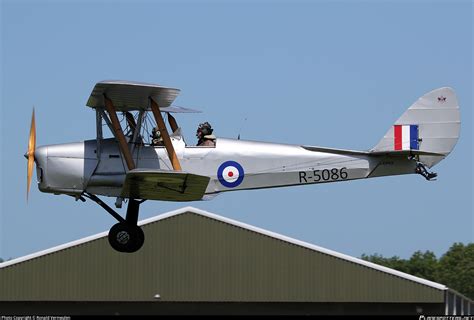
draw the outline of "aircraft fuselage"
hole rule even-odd
[[[211,177],[205,193],[207,195],[236,190],[266,188],[343,181],[380,176],[415,173],[416,163],[405,158],[385,156],[352,155],[313,151],[298,145],[293,145],[241,140],[218,138],[215,147],[186,146],[181,136],[174,136],[171,140],[184,172]],[[97,140],[38,147],[35,154],[37,165],[39,190],[49,193],[79,195],[85,191],[92,194],[119,197],[124,183],[127,167],[115,138]],[[133,147],[129,144],[137,168],[150,169],[173,170],[166,149],[160,146],[138,145]]]

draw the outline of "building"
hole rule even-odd
[[[5,314],[62,314],[66,315],[87,314],[105,315],[110,314],[350,314],[468,314],[474,311],[473,301],[442,285],[342,254],[190,207],[141,221],[147,239],[141,251],[131,254],[115,252],[109,245],[106,232],[0,264],[0,310]]]

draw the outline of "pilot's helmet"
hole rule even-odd
[[[212,127],[211,126],[208,122],[204,122],[204,123],[199,124],[196,135],[199,137],[200,136],[202,137],[207,135],[211,135],[213,131]],[[200,134],[201,132],[201,136]]]
[[[157,129],[159,128],[154,127],[152,130],[152,137],[155,138],[161,138],[161,134],[160,130]]]

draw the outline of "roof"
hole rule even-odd
[[[251,231],[276,239],[298,246],[350,262],[388,274],[417,283],[439,290],[447,290],[448,288],[444,285],[414,276],[382,266],[360,259],[311,244],[260,228],[217,215],[203,210],[192,207],[185,207],[154,217],[140,221],[138,225],[146,225],[175,216],[190,212],[202,216],[219,221],[223,223]],[[30,260],[56,252],[71,248],[100,238],[107,237],[108,231],[101,233],[78,240],[61,245],[45,250],[22,257],[5,262],[0,263],[0,269],[24,262]]]
[[[105,108],[104,95],[111,100],[117,111],[150,110],[149,98],[151,98],[157,103],[160,108],[166,108],[170,106],[180,92],[180,89],[166,87],[156,84],[122,80],[106,80],[97,83],[94,88],[86,104],[88,106],[94,108]]]

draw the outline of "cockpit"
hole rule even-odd
[[[178,126],[176,119],[170,112],[165,112],[166,118],[163,118],[166,129],[166,133],[161,133],[165,131],[162,128],[161,130],[150,112],[146,111],[125,111],[118,114],[119,122],[127,142],[136,146],[149,146],[157,148],[166,148],[164,135],[168,135],[171,141],[183,141],[186,148],[215,148],[217,139],[212,130],[208,122],[199,124],[196,134],[197,142],[194,144],[187,143],[182,132],[182,128]],[[107,118],[104,117],[105,123],[101,119],[97,119],[98,123],[100,122],[102,127],[109,125]],[[178,107],[174,107],[176,112],[179,112]],[[188,114],[191,109],[185,109]],[[100,111],[97,117],[101,118]]]

